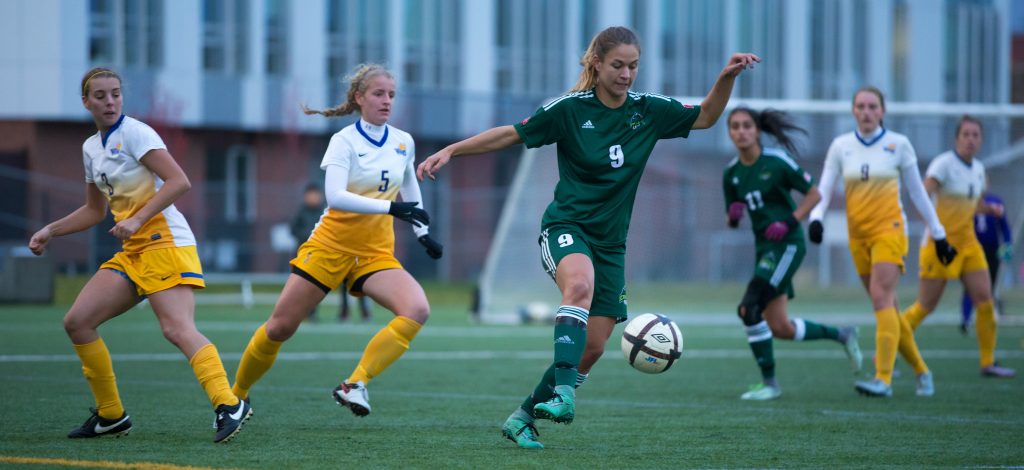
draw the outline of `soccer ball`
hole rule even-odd
[[[534,301],[518,307],[518,312],[521,323],[552,323],[555,317],[555,313],[551,306],[544,302],[538,301]]]
[[[660,373],[669,369],[675,361],[680,358],[683,345],[683,337],[681,331],[675,323],[664,315],[648,313],[644,313],[631,320],[624,329],[621,342],[621,347],[626,359],[632,367],[642,372],[652,374]]]

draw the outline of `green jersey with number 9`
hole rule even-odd
[[[685,105],[671,98],[657,94],[629,92],[624,104],[616,109],[607,108],[591,90],[566,94],[544,105],[533,115],[514,126],[520,137],[530,149],[556,142],[559,174],[553,201],[546,210],[542,220],[542,227],[565,224],[577,226],[597,245],[612,246],[624,245],[638,185],[651,152],[659,139],[687,136],[700,112],[700,106]]]

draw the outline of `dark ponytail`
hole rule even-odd
[[[737,107],[730,112],[729,117],[738,112],[743,112],[749,114],[760,132],[772,135],[780,145],[795,157],[799,155],[795,143],[791,137],[791,132],[800,132],[807,136],[807,131],[793,123],[792,119],[787,113],[774,109],[768,108],[760,112],[758,112],[746,107]]]

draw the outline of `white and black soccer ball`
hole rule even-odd
[[[661,373],[669,369],[675,361],[680,360],[683,347],[683,337],[681,331],[673,321],[664,315],[649,313],[644,313],[631,320],[626,326],[623,332],[621,346],[626,359],[632,367],[642,372],[652,374]]]

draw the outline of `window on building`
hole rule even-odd
[[[283,0],[265,0],[265,20],[266,60],[266,74],[274,76],[284,75],[287,71],[289,65],[288,50],[288,19],[287,10],[289,3]]]
[[[163,0],[90,0],[89,17],[90,36],[89,45],[90,60],[94,63],[98,63],[132,67],[160,67],[163,62]]]
[[[405,0],[404,10],[404,60],[403,69],[405,81],[410,85],[417,88],[435,90],[455,90],[459,88],[462,67],[459,43],[460,37],[461,10],[459,6],[459,0]]]
[[[329,95],[332,100],[342,99],[347,89],[348,83],[342,83],[342,79],[358,64],[367,62],[382,63],[388,55],[387,40],[389,32],[387,2],[368,0],[327,0],[327,65],[326,69],[329,86]]]
[[[947,23],[945,72],[946,90],[946,100],[954,102],[969,102],[990,103],[999,101],[999,76],[1000,58],[1010,54],[999,41],[1003,33],[998,8],[989,1],[976,1],[972,2],[947,2]]]
[[[565,2],[554,0],[499,0],[497,4],[496,24],[498,56],[504,58],[496,62],[497,69],[496,78],[498,91],[544,98],[563,92],[571,85],[565,76],[564,51],[569,45],[563,24],[566,13]]]
[[[202,9],[203,21],[203,67],[206,71],[230,74],[240,74],[247,72],[248,58],[247,60],[249,35],[248,20],[248,0],[204,0]]]

